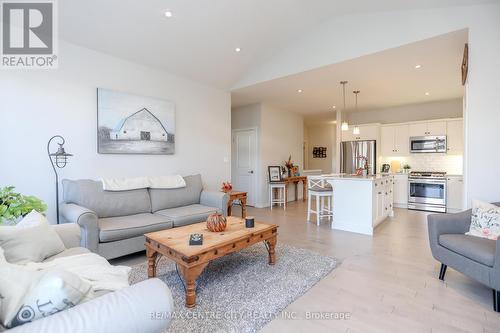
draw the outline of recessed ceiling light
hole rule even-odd
[[[240,52],[241,50],[241,48],[237,47],[233,50],[236,52]]]
[[[165,11],[164,15],[166,16],[164,17],[171,18],[173,15],[172,11],[168,10],[166,11]]]
[[[428,96],[431,94],[429,92],[425,92],[425,95]]]
[[[298,93],[302,93],[304,91],[302,89],[298,89],[297,91]]]
[[[416,64],[418,65],[415,65],[415,69],[420,69],[422,66],[420,64]]]

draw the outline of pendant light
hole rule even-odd
[[[346,106],[345,97],[345,85],[349,82],[347,81],[341,81],[340,84],[342,85],[343,89],[343,111],[345,115]],[[343,131],[347,131],[349,130],[349,126],[347,122],[348,121],[343,121],[341,125],[341,130]]]
[[[355,110],[358,111],[358,95],[360,92],[360,90],[356,90],[352,92],[355,94]],[[359,135],[360,134],[360,130],[359,126],[354,126],[353,130],[353,134],[355,135]]]

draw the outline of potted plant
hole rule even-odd
[[[362,167],[358,169],[360,170],[359,173],[360,173],[364,176],[367,176],[369,171],[368,160],[369,159],[365,156],[358,156],[358,159],[361,160],[362,166]],[[357,172],[358,174],[358,171]]]
[[[221,187],[221,191],[225,193],[231,192],[232,190],[232,186],[231,182],[223,182]]]
[[[291,177],[292,175],[292,170],[294,166],[294,165],[291,159],[291,155],[290,155],[288,160],[286,161],[285,162],[285,166],[287,169],[288,173],[288,177]]]
[[[404,164],[403,167],[404,173],[409,173],[411,168],[412,167],[408,164]]]
[[[25,216],[29,213],[34,210],[40,213],[44,213],[47,209],[46,204],[41,200],[33,196],[26,196],[16,192],[15,193],[13,185],[0,189],[0,225],[10,225],[15,224],[21,220]]]

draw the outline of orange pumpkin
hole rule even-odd
[[[225,230],[227,225],[227,223],[226,219],[222,214],[218,213],[213,213],[208,216],[207,221],[207,229],[212,232],[221,232]]]

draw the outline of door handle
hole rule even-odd
[[[255,171],[252,170],[248,171],[248,173],[253,174],[254,172]]]

